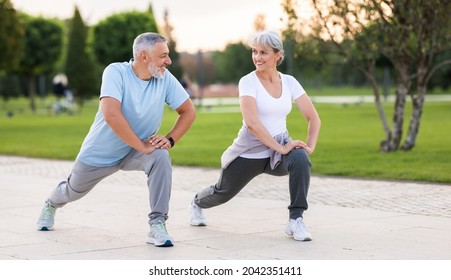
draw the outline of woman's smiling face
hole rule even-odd
[[[276,52],[272,49],[271,48],[267,49],[261,47],[257,45],[253,47],[252,48],[252,59],[257,71],[258,70],[275,69],[277,65],[277,61],[279,60],[281,56],[280,52]]]

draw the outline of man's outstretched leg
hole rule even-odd
[[[54,226],[54,220],[57,208],[61,208],[66,204],[81,198],[94,188],[94,186],[104,178],[112,174],[118,170],[118,166],[104,167],[95,167],[87,165],[77,160],[74,164],[72,172],[67,181],[60,182],[46,201],[44,205],[37,223],[37,230],[44,231],[52,230]]]

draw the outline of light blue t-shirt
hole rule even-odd
[[[135,134],[143,140],[157,133],[161,125],[165,103],[171,108],[176,109],[188,99],[189,95],[176,78],[166,69],[164,77],[161,79],[153,78],[148,81],[141,80],[136,76],[131,67],[131,62],[113,63],[106,67],[103,73],[100,97],[112,97],[121,102],[122,112]],[[120,139],[106,122],[99,106],[99,109],[92,125],[82,145],[79,153],[77,159],[86,164],[99,167],[115,165],[127,155],[132,148]]]

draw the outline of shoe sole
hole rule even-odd
[[[203,226],[206,226],[206,223],[198,223],[190,222],[190,225],[193,226],[201,226],[199,227]]]
[[[172,247],[173,245],[172,241],[171,240],[167,240],[163,243],[158,243],[152,238],[147,238],[149,239],[145,242],[148,244],[152,244],[157,247]]]
[[[53,229],[53,227],[48,227],[42,226],[44,227],[38,227],[37,230],[40,231],[52,231]]]
[[[303,239],[299,239],[293,238],[293,239],[297,241],[312,241],[312,238],[307,237]]]
[[[310,241],[313,239],[310,237],[306,237],[303,239],[296,239],[293,234],[292,232],[285,231],[285,232],[288,236],[293,237],[294,240],[299,241]]]

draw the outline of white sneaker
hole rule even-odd
[[[296,219],[297,220],[291,219],[289,220],[285,230],[285,233],[294,238],[294,240],[301,241],[309,241],[313,240],[311,234],[306,226],[303,221],[303,219],[304,218],[300,217]]]
[[[54,224],[54,220],[56,208],[47,203],[46,202],[42,210],[39,218],[37,224],[37,229],[41,231],[48,231],[53,229]]]
[[[189,209],[190,221],[190,225],[195,226],[206,226],[205,217],[203,216],[203,212],[201,207],[194,203],[194,199],[190,204]]]
[[[159,223],[152,224],[150,228],[150,232],[148,234],[146,243],[151,244],[153,244],[158,247],[169,247],[173,246],[173,239],[169,236],[164,223],[162,222],[157,222]]]

